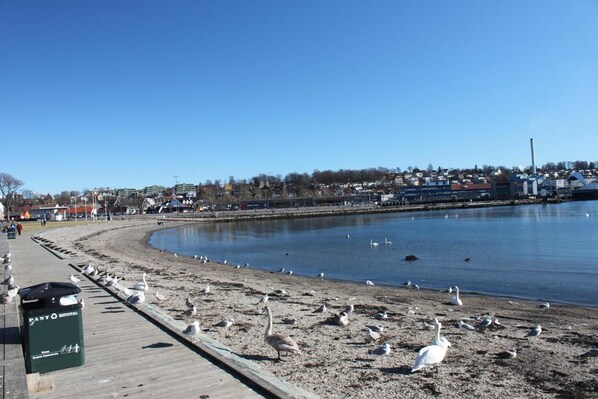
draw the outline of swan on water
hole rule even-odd
[[[149,286],[146,281],[146,273],[144,272],[142,276],[142,282],[138,282],[134,284],[133,289],[143,291],[148,291],[149,287]]]
[[[456,292],[456,295],[451,298],[451,304],[457,306],[462,306],[463,304],[461,299],[459,296],[459,288],[460,287],[456,286],[454,288]]]
[[[370,240],[370,246],[375,247],[376,247],[380,244],[377,242],[373,242],[373,240]]]
[[[268,319],[265,332],[265,342],[271,346],[277,351],[278,355],[278,360],[281,360],[281,352],[289,352],[296,353],[300,354],[301,352],[298,345],[288,334],[284,333],[273,333],[272,328],[273,327],[272,316],[269,306],[265,307]]]
[[[185,330],[182,331],[183,333],[184,334],[192,336],[196,335],[199,331],[199,323],[198,321],[194,321],[194,322],[188,325]]]
[[[526,337],[536,337],[540,335],[542,331],[542,329],[540,325],[535,325],[526,335]]]
[[[392,242],[385,237],[384,241],[385,245],[392,245]]]
[[[441,342],[440,335],[441,323],[435,320],[435,341],[439,344],[433,344],[425,347],[420,350],[411,371],[412,373],[425,368],[430,368],[438,366],[442,361],[445,358],[448,347]]]

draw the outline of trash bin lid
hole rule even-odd
[[[19,294],[22,300],[33,300],[54,297],[62,297],[62,296],[80,293],[81,289],[75,285],[70,283],[54,282],[49,282],[23,288],[19,290]]]

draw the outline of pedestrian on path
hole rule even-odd
[[[19,221],[16,226],[16,230],[17,230],[19,236],[20,236],[23,229],[23,227],[21,223]]]

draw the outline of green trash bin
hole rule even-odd
[[[81,306],[78,302],[75,294],[81,293],[80,288],[70,283],[48,282],[18,290],[21,298],[21,321],[24,357],[27,373],[39,372],[43,373],[82,365],[85,361]]]
[[[7,232],[8,238],[9,239],[16,239],[16,231],[14,230],[10,230]]]

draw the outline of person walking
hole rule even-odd
[[[23,229],[23,227],[21,223],[19,221],[16,226],[16,230],[17,230],[19,236],[20,236]]]

